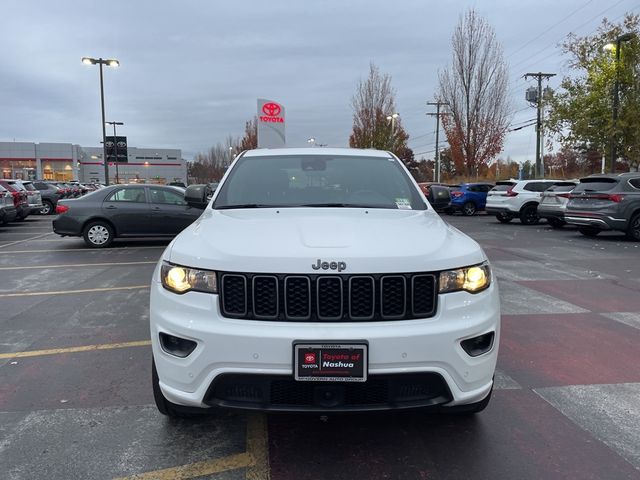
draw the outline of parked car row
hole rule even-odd
[[[484,210],[488,192],[494,187],[494,184],[478,182],[476,183],[463,183],[454,185],[431,182],[418,183],[422,191],[436,211],[450,214],[461,213],[467,216],[475,215],[479,211]]]
[[[40,193],[24,185],[21,180],[3,179],[0,182],[1,192],[4,198],[1,206],[0,221],[2,224],[14,221],[21,221],[35,211],[39,211],[43,207]]]
[[[418,184],[435,211],[451,214],[458,212],[470,216],[483,209],[487,214],[494,215],[499,222],[508,223],[517,218],[522,224],[529,225],[537,224],[540,219],[545,219],[552,228],[561,228],[567,224],[576,225],[583,235],[596,237],[601,231],[612,230],[624,232],[631,239],[640,240],[640,171],[616,174],[595,174],[578,180],[544,179],[498,181],[495,185],[488,183],[463,183],[455,186],[430,182]]]
[[[0,184],[0,224],[23,220],[31,214],[40,214],[47,215],[54,214],[58,201],[67,198],[75,198],[104,187],[99,184],[82,184],[78,182],[60,182],[41,180],[1,179]]]
[[[575,225],[583,235],[592,237],[608,230],[624,232],[630,239],[640,241],[640,172],[628,172],[616,174],[596,174],[577,180],[528,180],[499,182],[488,194],[486,208],[486,212],[495,216],[501,223],[507,223],[516,217],[525,225],[536,224],[542,217],[554,228],[562,228],[565,224]]]

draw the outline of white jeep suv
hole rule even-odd
[[[150,304],[154,396],[159,410],[166,415],[178,416],[213,407],[286,411],[340,412],[424,407],[465,413],[481,411],[489,403],[498,351],[500,320],[498,287],[485,254],[477,243],[442,220],[429,205],[401,161],[384,150],[326,149],[254,150],[237,156],[199,219],[179,234],[164,252],[153,275]],[[202,186],[190,186],[184,198],[193,205],[206,203],[206,192]]]
[[[531,225],[538,223],[540,218],[537,211],[538,204],[540,203],[542,192],[554,185],[566,183],[560,180],[537,179],[539,180],[520,180],[500,181],[488,192],[485,209],[486,213],[490,215],[495,215],[498,220],[503,223],[508,223],[514,218],[519,218],[522,224]]]

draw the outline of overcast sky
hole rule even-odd
[[[531,0],[453,1],[401,0],[191,1],[69,1],[2,0],[0,27],[0,141],[69,142],[87,146],[99,146],[101,131],[98,67],[81,65],[81,56],[119,58],[122,67],[105,69],[106,119],[125,122],[118,132],[128,136],[129,146],[181,148],[186,159],[231,135],[241,136],[245,122],[255,114],[258,96],[283,102],[287,110],[287,143],[291,146],[307,145],[309,136],[332,146],[347,146],[352,123],[350,101],[359,80],[367,75],[370,61],[392,76],[397,106],[414,152],[433,157],[435,119],[425,115],[436,91],[438,71],[446,67],[451,60],[450,43],[452,32],[462,13],[471,6],[489,21],[503,45],[510,72],[514,125],[535,117],[535,111],[524,101],[524,91],[535,82],[522,80],[523,73],[543,71],[559,74],[549,82],[553,88],[568,71],[557,44],[571,31],[583,36],[594,31],[604,16],[616,22],[627,12],[640,10],[637,0]],[[502,156],[522,160],[535,158],[535,131],[531,127],[509,134]]]

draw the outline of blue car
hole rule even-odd
[[[495,185],[487,183],[463,183],[458,186],[454,186],[450,187],[451,195],[451,200],[447,210],[448,213],[452,214],[456,212],[460,212],[464,215],[469,216],[473,216],[476,212],[485,208],[487,194]]]

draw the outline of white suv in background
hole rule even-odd
[[[492,392],[500,332],[500,308],[498,287],[484,252],[476,242],[442,220],[430,206],[402,162],[390,152],[372,150],[311,148],[246,151],[237,157],[208,203],[204,186],[188,186],[184,199],[191,204],[206,206],[203,214],[168,245],[153,275],[150,302],[150,328],[153,351],[153,390],[157,407],[164,415],[179,416],[188,411],[218,407],[280,411],[335,412],[419,408],[471,413],[485,409]]]
[[[540,201],[542,192],[553,185],[565,183],[565,181],[559,180],[537,179],[539,180],[518,180],[502,181],[496,182],[496,186],[488,192],[485,210],[488,215],[495,215],[498,220],[503,223],[508,223],[514,218],[518,217],[522,224],[528,225],[537,224],[540,218],[537,212],[537,208]]]

